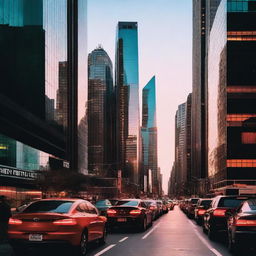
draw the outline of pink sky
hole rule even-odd
[[[156,78],[157,104],[158,144],[158,164],[163,174],[163,188],[167,193],[167,186],[171,168],[175,157],[174,150],[175,132],[174,128],[175,124],[175,115],[178,105],[186,101],[187,96],[192,90],[192,0],[104,0],[88,0],[88,53],[95,49],[100,43],[105,49],[114,63],[115,44],[116,26],[118,21],[137,21],[139,32],[139,64],[140,86],[140,92],[154,74]]]

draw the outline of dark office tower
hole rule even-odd
[[[88,164],[89,172],[95,174],[102,176],[107,176],[108,165],[111,161],[112,143],[112,117],[111,119],[112,111],[111,102],[113,91],[113,80],[112,63],[108,55],[104,49],[99,47],[90,53],[88,59],[88,103]]]
[[[239,1],[229,0],[221,2],[218,9],[210,32],[209,45],[208,70],[209,118],[209,133],[208,137],[209,145],[208,161],[209,177],[212,188],[224,191],[230,184],[239,183],[250,185],[255,183],[256,175],[255,170],[256,164],[256,98],[255,94],[256,90],[256,75],[255,77],[256,64],[255,60],[256,56],[256,1]]]
[[[66,61],[64,62],[59,62],[59,72],[58,70],[59,75],[58,79],[59,85],[57,92],[57,101],[56,112],[57,118],[56,116],[57,122],[58,124],[65,129],[67,128],[68,118],[67,114],[68,112],[68,104],[67,100],[68,82],[67,78],[68,66]]]
[[[192,141],[191,132],[191,122],[192,124],[191,115],[191,108],[192,94],[190,93],[187,98],[186,107],[186,114],[185,135],[185,145],[184,149],[185,151],[184,155],[185,159],[185,164],[184,168],[185,172],[186,188],[184,192],[187,194],[191,194],[191,190],[190,187],[192,179],[191,168],[191,139]]]
[[[0,191],[2,186],[9,186],[13,193],[18,198],[30,196],[25,191],[31,184],[30,179],[36,177],[36,171],[41,170],[61,169],[69,166],[74,170],[86,171],[86,166],[79,166],[78,159],[81,154],[86,157],[85,151],[79,150],[79,145],[85,145],[86,133],[78,132],[79,127],[85,127],[84,125],[78,126],[85,115],[87,91],[86,14],[86,0],[81,0],[0,0],[0,54],[1,58],[0,69],[1,84],[0,89],[0,147],[2,147],[0,161]],[[60,115],[56,115],[56,110],[61,110],[67,121],[63,122],[59,119]],[[66,110],[60,105],[65,102],[59,99],[67,96],[68,101]],[[79,134],[84,135],[78,138]],[[63,129],[66,124],[67,129]],[[67,87],[66,93],[64,87]]]
[[[143,89],[142,94],[142,126],[141,130],[142,138],[142,162],[144,170],[143,173],[143,177],[148,175],[150,169],[152,172],[153,183],[152,181],[153,189],[153,194],[159,195],[159,191],[158,186],[159,186],[159,182],[157,174],[158,167],[157,150],[157,135],[156,112],[156,104],[155,75],[151,79]]]
[[[140,146],[139,131],[140,120],[139,113],[139,83],[138,60],[138,39],[137,22],[119,22],[117,28],[116,55],[116,93],[117,103],[116,107],[117,111],[117,145],[118,151],[117,160],[119,163],[119,167],[123,173],[123,177],[128,178],[131,183],[138,185],[139,179],[139,157],[140,153],[139,150]]]
[[[183,195],[184,193],[186,179],[185,162],[186,164],[185,151],[185,147],[186,139],[185,135],[186,135],[185,131],[186,127],[186,103],[185,103],[178,105],[178,110],[176,111],[175,122],[175,161],[176,167],[175,165],[176,171],[176,179],[178,184],[179,190],[179,195]]]
[[[196,178],[205,178],[207,170],[206,165],[206,147],[207,149],[206,130],[207,125],[206,118],[206,100],[205,77],[205,70],[206,48],[206,4],[207,0],[194,0],[193,3],[193,70],[192,77],[193,75],[192,92],[192,150],[191,154],[192,164],[192,175]]]

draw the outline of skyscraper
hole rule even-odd
[[[208,162],[209,178],[212,189],[225,191],[226,188],[232,187],[232,184],[239,183],[255,190],[255,186],[256,173],[255,175],[256,159],[255,147],[256,141],[256,124],[255,120],[256,114],[256,99],[255,95],[256,89],[256,78],[255,74],[256,66],[255,62],[256,54],[256,37],[255,32],[256,6],[255,1],[248,1],[222,0],[219,6],[210,32],[209,43],[208,71],[209,131],[208,139],[209,143]]]
[[[116,98],[117,120],[117,162],[119,163],[119,167],[123,173],[123,177],[128,178],[129,182],[134,184],[137,186],[139,182],[139,161],[140,151],[139,153],[140,145],[140,127],[139,104],[139,81],[138,58],[138,37],[137,22],[119,22],[117,28],[116,51]]]
[[[143,89],[142,96],[142,126],[141,130],[142,136],[142,162],[144,171],[142,172],[143,176],[141,180],[143,181],[144,176],[148,177],[148,173],[149,169],[152,171],[152,175],[153,193],[158,195],[158,190],[159,182],[157,174],[158,167],[157,150],[157,136],[156,113],[156,100],[155,79],[155,75],[151,79]]]
[[[111,154],[113,151],[112,147],[113,129],[112,106],[113,80],[112,63],[108,55],[104,49],[99,47],[90,53],[88,59],[88,71],[89,69],[88,78],[88,164],[90,173],[97,174],[103,176],[107,175],[108,164],[110,164],[113,156]]]

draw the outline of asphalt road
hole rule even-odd
[[[208,238],[202,231],[201,227],[197,226],[194,222],[188,219],[180,210],[176,205],[174,210],[163,216],[154,222],[154,226],[143,233],[138,233],[126,230],[126,232],[118,230],[108,236],[106,245],[98,248],[96,247],[92,247],[89,252],[88,256],[98,256],[102,255],[107,256],[184,256],[226,256],[231,255],[228,251],[225,245],[224,238],[217,242],[211,242]]]
[[[153,226],[146,231],[141,233],[131,230],[116,230],[107,236],[107,243],[103,246],[98,247],[98,243],[94,243],[89,246],[88,256],[161,256],[231,256],[226,247],[224,237],[219,236],[218,242],[211,242],[206,235],[202,232],[202,228],[196,225],[193,221],[188,219],[178,207],[176,206],[174,210],[164,215],[156,221],[154,222]],[[54,249],[49,247],[42,249],[38,247],[25,254],[18,252],[14,256],[75,256],[71,248],[64,248],[60,245]],[[7,256],[12,255],[7,253],[8,248],[4,245],[0,245],[0,256]],[[251,253],[245,253],[246,256],[254,256],[256,255],[255,251]]]

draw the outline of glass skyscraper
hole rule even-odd
[[[122,171],[123,177],[129,178],[129,182],[138,185],[139,179],[139,161],[140,151],[139,153],[140,145],[140,126],[139,103],[139,79],[138,56],[138,35],[137,22],[119,22],[117,28],[116,51],[116,98],[117,120],[117,160],[119,167]]]
[[[90,173],[100,175],[104,177],[108,175],[109,164],[111,164],[113,148],[112,150],[113,136],[113,103],[112,99],[113,89],[113,78],[112,63],[106,51],[103,48],[99,47],[90,53],[88,59],[88,71],[89,69],[88,78],[88,168]]]
[[[148,177],[149,169],[152,173],[152,181],[147,182],[144,186],[148,184],[152,183],[153,187],[153,193],[156,194],[158,193],[158,183],[159,181],[157,175],[158,166],[157,151],[157,136],[156,113],[156,100],[155,79],[155,75],[151,79],[143,89],[142,96],[143,100],[142,105],[142,126],[141,130],[142,136],[142,156],[143,170],[144,168],[142,180],[144,181],[144,176]]]
[[[218,190],[224,189],[235,183],[240,183],[250,185],[254,185],[254,191],[256,191],[255,186],[256,176],[255,172],[256,162],[256,120],[256,99],[255,95],[256,89],[256,78],[255,74],[256,66],[255,62],[256,54],[256,26],[255,22],[256,16],[256,1],[249,1],[222,0],[217,12],[210,32],[209,45],[208,78],[209,110],[209,133],[208,137],[209,143],[208,161],[209,177],[211,184],[211,188]]]
[[[26,185],[26,178],[35,177],[38,170],[51,169],[59,169],[67,167],[83,172],[87,169],[86,162],[86,135],[84,127],[81,123],[84,119],[86,111],[87,86],[87,75],[86,28],[87,24],[86,15],[86,0],[60,0],[56,1],[46,0],[1,0],[0,5],[0,54],[1,58],[0,71],[1,78],[0,95],[0,115],[1,119],[0,136],[0,193],[2,186],[13,186],[3,191],[16,190],[31,186],[30,181]],[[79,129],[83,127],[83,133]]]

